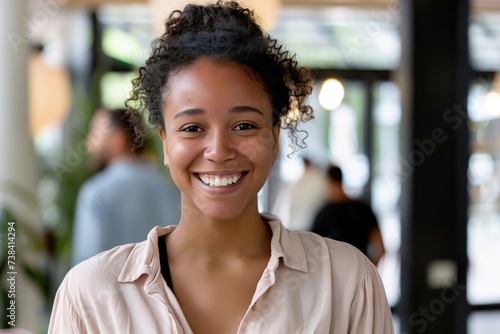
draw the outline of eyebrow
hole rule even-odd
[[[189,108],[191,109],[187,109],[180,112],[175,115],[174,118],[175,119],[185,116],[190,116],[204,114],[205,112],[205,110],[198,108]]]
[[[248,106],[238,106],[231,109],[231,112],[237,113],[241,113],[254,112],[264,115],[262,111],[254,107]]]
[[[178,113],[174,116],[174,120],[175,119],[185,116],[191,116],[204,114],[206,112],[204,109],[198,108],[191,108],[182,111]],[[236,106],[229,111],[232,113],[242,113],[255,112],[261,115],[264,115],[262,111],[254,107],[248,106]]]

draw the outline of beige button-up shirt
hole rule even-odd
[[[380,277],[376,269],[367,258],[352,246],[308,232],[296,232],[288,230],[275,217],[265,216],[272,230],[271,251],[270,260],[259,281],[252,301],[239,326],[238,334],[297,334],[347,333],[386,334],[394,333],[392,318]],[[88,333],[135,333],[142,334],[163,333],[188,334],[192,332],[179,304],[161,275],[157,237],[170,233],[176,226],[156,227],[148,235],[148,239],[144,242],[116,247],[81,263],[68,272],[57,293],[49,326],[49,334]]]

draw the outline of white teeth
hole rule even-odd
[[[224,187],[235,183],[241,178],[241,175],[237,175],[230,177],[221,177],[217,176],[217,177],[206,175],[199,175],[200,179],[206,184],[212,186],[220,187],[220,186]]]

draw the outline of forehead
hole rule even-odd
[[[214,108],[220,110],[228,109],[238,105],[246,105],[251,106],[263,111],[267,110],[272,111],[270,100],[261,83],[253,72],[248,68],[242,65],[231,62],[218,62],[207,59],[200,59],[180,70],[170,78],[165,94],[165,111],[172,109],[178,110],[188,108],[196,108],[209,109]]]
[[[196,85],[210,83],[210,86],[230,86],[243,87],[248,90],[253,92],[260,91],[264,92],[263,86],[258,78],[251,69],[243,65],[232,62],[223,62],[202,58],[177,71],[169,80],[168,87],[166,91],[167,97],[173,91],[185,90]]]

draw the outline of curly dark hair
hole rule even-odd
[[[126,105],[136,113],[147,112],[150,123],[157,127],[164,128],[163,110],[169,88],[168,81],[173,75],[202,57],[219,62],[233,62],[247,67],[254,73],[269,97],[273,110],[273,124],[277,124],[281,119],[282,128],[288,129],[292,144],[305,148],[304,138],[299,139],[301,131],[307,138],[307,133],[297,128],[300,121],[304,122],[313,118],[312,109],[305,101],[312,91],[312,76],[308,70],[299,66],[293,54],[283,48],[275,39],[264,33],[251,10],[241,7],[237,2],[220,0],[213,4],[205,5],[187,4],[183,11],[173,11],[166,21],[164,34],[152,42],[152,54],[146,61],[145,65],[139,69],[138,75],[132,82],[133,88],[129,98],[125,101]],[[136,140],[139,144],[144,138],[140,136]]]

